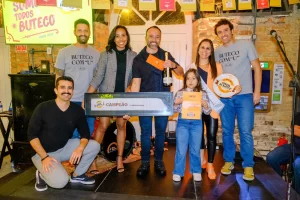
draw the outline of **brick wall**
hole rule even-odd
[[[265,61],[270,61],[283,63],[284,59],[280,52],[275,40],[270,34],[270,30],[276,30],[284,42],[287,56],[294,67],[295,71],[297,70],[299,46],[300,15],[293,15],[295,16],[268,17],[256,18],[256,29],[257,39],[255,45],[259,55],[259,59]],[[292,110],[292,91],[288,86],[289,82],[291,79],[291,74],[286,63],[285,64],[282,105],[272,105],[270,113],[255,113],[255,124],[253,132],[255,148],[264,156],[277,145],[277,140],[282,134],[286,134],[289,139],[290,133],[290,125]],[[193,24],[193,30],[194,34],[193,41],[193,61],[195,58],[197,45],[203,38],[209,38],[213,40],[216,46],[218,46],[220,41],[214,33],[214,24],[221,18],[205,18],[197,20]],[[254,17],[233,17],[227,19],[230,19],[234,25],[235,29],[234,35],[245,36],[250,36],[253,32],[253,27]],[[218,142],[222,143],[221,126],[217,137]],[[239,138],[238,131],[236,128],[235,133],[235,139],[238,144],[239,142]]]
[[[31,54],[25,53],[16,53],[15,50],[15,45],[10,45],[11,65],[11,73],[17,73],[21,71],[22,70],[28,70],[28,66],[31,66],[32,64]],[[109,33],[108,26],[100,23],[98,22],[94,22],[94,42],[93,46],[99,51],[103,51],[105,48],[107,44]],[[52,55],[47,55],[46,52],[38,52],[34,54],[34,65],[36,66],[40,66],[41,60],[49,60],[51,64],[52,68],[53,67],[59,50],[68,45],[54,45],[52,51]],[[33,48],[38,51],[41,50],[41,51],[45,51],[50,45],[27,45],[28,51]],[[53,72],[53,68],[51,69]],[[69,30],[72,31],[74,30]]]

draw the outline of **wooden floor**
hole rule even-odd
[[[222,149],[217,150],[214,164],[217,175],[217,180],[209,180],[204,169],[202,176],[203,180],[200,182],[194,182],[190,173],[188,164],[185,175],[182,181],[177,183],[172,181],[172,171],[174,166],[175,146],[168,146],[169,150],[165,152],[164,157],[167,173],[167,177],[160,177],[155,174],[153,166],[154,162],[152,156],[150,173],[143,179],[136,177],[136,171],[141,161],[139,161],[125,165],[125,173],[119,173],[114,169],[96,176],[96,183],[91,186],[85,186],[81,184],[69,183],[66,188],[59,190],[50,188],[44,192],[37,192],[34,187],[35,181],[35,168],[31,167],[20,174],[12,173],[0,179],[0,199],[70,199],[74,200],[81,199],[128,199],[132,200],[139,199],[206,199],[234,200],[239,199],[243,199],[247,200],[254,199],[256,200],[261,199],[269,200],[276,199],[287,199],[287,185],[282,178],[277,175],[266,163],[262,158],[255,157],[255,180],[251,182],[247,182],[242,179],[243,171],[241,164],[241,159],[237,156],[235,168],[230,176],[224,176],[220,174],[220,169],[224,163],[222,157]],[[300,199],[292,188],[291,190],[291,200]]]

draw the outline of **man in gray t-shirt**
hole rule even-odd
[[[81,106],[81,104],[84,99],[84,93],[86,92],[93,77],[94,71],[96,70],[100,54],[96,49],[92,47],[87,44],[90,36],[90,26],[88,21],[84,19],[79,19],[74,22],[74,34],[77,38],[77,42],[64,48],[59,51],[56,62],[55,66],[56,70],[56,78],[63,76],[70,76],[74,81],[74,94],[71,101]],[[95,119],[92,117],[87,117],[87,121],[89,126],[90,133],[92,134],[94,129],[94,123]],[[79,138],[79,134],[76,129],[72,138]]]
[[[84,98],[84,93],[86,92],[93,77],[93,73],[97,67],[98,62],[100,53],[96,49],[92,47],[87,44],[90,36],[90,29],[88,21],[80,19],[75,22],[74,30],[74,34],[77,38],[77,42],[64,48],[60,50],[55,64],[57,77],[64,76],[69,76],[73,78],[74,82],[74,94],[71,101],[76,102],[82,102]]]
[[[254,46],[250,41],[240,40],[235,40],[233,37],[233,26],[229,20],[221,19],[215,26],[215,33],[222,40],[223,45],[215,50],[215,55],[216,61],[222,65],[223,73],[233,74],[239,81],[240,85],[236,87],[237,94],[229,98],[221,98],[221,100],[225,106],[220,115],[222,123],[224,152],[223,155],[225,162],[225,164],[221,170],[221,173],[225,175],[229,175],[234,167],[235,147],[233,133],[234,135],[235,122],[235,118],[237,118],[238,126],[240,137],[240,149],[243,160],[242,165],[244,169],[243,179],[249,181],[254,180],[254,174],[253,169],[254,163],[253,159],[254,153],[254,149],[252,131],[254,124],[254,105],[259,103],[260,99],[260,93],[262,73],[257,53]],[[255,88],[253,93],[252,82],[251,64],[254,71]]]

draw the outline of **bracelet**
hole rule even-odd
[[[41,159],[41,161],[45,160],[48,156],[49,158],[49,155],[46,155],[45,157]]]
[[[172,69],[177,69],[177,66],[179,65],[175,64],[175,67]]]

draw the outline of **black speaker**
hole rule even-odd
[[[55,82],[55,75],[43,74],[28,75],[14,74],[10,74],[11,80],[12,101],[13,111],[13,119],[14,123],[13,124],[15,141],[21,141],[28,142],[27,137],[27,132],[28,124],[30,120],[32,114],[35,108],[39,103],[57,98],[54,92]]]
[[[41,73],[44,74],[50,74],[50,64],[48,60],[41,60]]]

